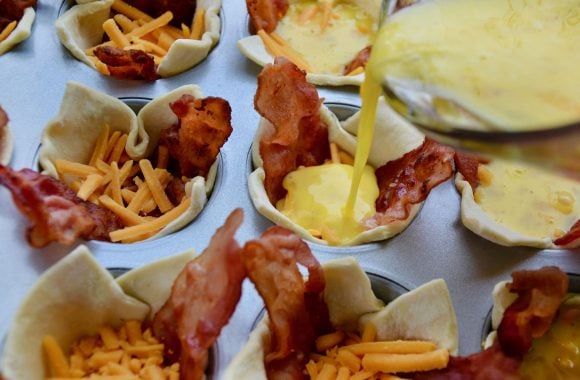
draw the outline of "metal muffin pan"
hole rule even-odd
[[[57,39],[54,23],[61,9],[69,5],[58,0],[39,1],[36,18],[30,38],[0,57],[0,103],[8,114],[15,144],[11,166],[17,169],[36,166],[36,156],[43,127],[57,114],[67,81],[74,80],[119,98],[154,98],[185,84],[198,84],[202,89],[204,96],[218,96],[228,100],[232,108],[233,133],[221,151],[218,178],[207,205],[194,221],[181,230],[156,240],[125,245],[90,241],[85,243],[102,265],[108,268],[133,268],[193,247],[199,253],[206,247],[211,236],[235,207],[244,208],[245,220],[236,236],[240,243],[257,237],[272,224],[255,210],[248,194],[247,178],[252,168],[250,151],[259,118],[253,107],[257,76],[261,69],[242,55],[236,47],[237,40],[248,35],[247,12],[243,1],[224,1],[221,10],[222,30],[220,42],[203,62],[186,72],[151,83],[118,80],[104,76],[72,57]],[[481,333],[492,302],[491,291],[497,281],[509,279],[512,271],[555,265],[572,274],[580,274],[580,250],[567,251],[543,250],[521,247],[502,247],[477,236],[462,226],[459,214],[460,198],[451,180],[435,188],[413,222],[400,234],[387,241],[343,248],[309,244],[319,261],[354,255],[366,271],[388,279],[410,290],[434,278],[444,278],[450,290],[459,323],[460,353],[466,354],[480,350]],[[0,188],[0,298],[2,302],[0,317],[0,336],[5,336],[21,301],[41,273],[74,248],[53,244],[43,249],[30,248],[24,237],[27,223],[17,210],[8,191]],[[229,324],[224,328],[214,351],[216,378],[246,341],[256,318],[264,305],[250,282],[246,280],[239,305]],[[357,87],[319,88],[319,93],[325,102],[361,106]]]

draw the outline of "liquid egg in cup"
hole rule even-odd
[[[68,82],[59,113],[44,129],[39,156],[43,174],[27,169],[16,171],[6,167],[0,167],[0,183],[9,189],[18,208],[32,222],[27,232],[28,242],[35,247],[42,247],[53,241],[71,245],[77,238],[127,243],[157,238],[179,230],[189,223],[201,212],[215,183],[219,151],[231,133],[231,108],[225,99],[203,96],[197,85],[182,86],[145,104],[137,113],[121,100],[75,82]]]
[[[306,72],[308,82],[328,86],[359,85],[364,81],[364,67],[370,54],[373,34],[378,30],[381,1],[371,0],[338,1],[294,0],[271,1],[246,0],[253,35],[238,40],[238,47],[244,55],[260,66],[272,63],[277,56],[284,56]]]
[[[580,246],[580,182],[565,177],[531,165],[499,159],[483,160],[471,155],[458,153],[457,158],[458,172],[454,182],[461,195],[461,217],[465,226],[475,233],[493,242],[506,246],[526,246],[549,249],[573,249]]]
[[[137,79],[154,80],[160,77],[170,77],[191,68],[206,58],[212,48],[219,41],[221,25],[219,13],[222,0],[185,0],[166,2],[157,0],[149,1],[96,0],[94,1],[80,1],[57,19],[56,28],[59,39],[74,57],[103,74],[122,79]]]
[[[342,122],[323,104],[314,86],[306,82],[305,73],[284,58],[277,58],[275,64],[267,65],[258,78],[258,87],[254,102],[256,111],[262,116],[252,147],[252,157],[255,169],[251,174],[248,181],[250,196],[257,211],[276,224],[291,229],[305,239],[324,245],[356,245],[389,238],[401,232],[413,219],[432,188],[451,177],[453,173],[453,151],[427,139],[401,118],[381,100],[375,124],[376,136],[365,168],[352,215],[348,215],[345,210],[353,173],[353,159],[357,142],[356,134],[360,117],[359,112]]]

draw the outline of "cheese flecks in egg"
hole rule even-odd
[[[316,73],[323,73],[340,74],[346,64],[352,60],[358,52],[370,44],[370,39],[376,28],[373,18],[366,12],[355,4],[349,3],[339,3],[326,10],[320,2],[310,0],[291,3],[287,13],[280,21],[276,29],[276,33],[283,37],[292,49],[300,53]]]
[[[538,379],[570,379],[577,378],[580,370],[580,304],[579,306],[580,296],[575,296],[576,300],[576,305],[571,304],[564,302],[560,309],[558,317],[546,334],[540,338],[535,339],[531,349],[525,356],[519,371],[522,376],[526,379],[534,380]]]
[[[501,129],[516,130],[553,127],[580,120],[580,84],[577,63],[580,58],[580,23],[578,19],[579,0],[542,1],[476,0],[433,0],[419,3],[393,14],[380,30],[374,43],[373,56],[367,65],[378,82],[385,79],[401,81],[454,101]]]
[[[305,229],[318,231],[323,239],[334,245],[344,243],[354,238],[365,230],[362,223],[364,219],[372,216],[376,213],[375,204],[379,191],[375,174],[372,167],[366,166],[363,172],[361,183],[352,217],[347,217],[344,212],[353,170],[352,165],[340,164],[326,164],[324,165],[302,168],[288,174],[284,180],[283,185],[288,192],[287,197],[278,202],[276,206],[282,213]]]
[[[500,160],[495,160],[479,167],[478,174],[480,184],[474,193],[460,175],[455,182],[462,193],[462,218],[465,225],[473,231],[497,243],[505,245],[524,245],[542,248],[557,248],[552,241],[568,232],[573,225],[580,219],[580,183],[571,179],[559,176],[532,166]]]
[[[263,31],[256,30],[254,34],[241,38],[237,43],[238,48],[249,59],[262,67],[274,62],[275,56],[284,55],[307,72],[307,81],[316,85],[329,86],[361,85],[365,73],[357,68],[349,69],[350,73],[344,73],[345,67],[358,57],[359,52],[371,45],[378,28],[382,2],[378,0],[338,0],[334,1],[318,0],[289,0],[288,9],[278,22],[276,28],[269,35]]]
[[[520,376],[528,380],[548,379],[552,380],[577,379],[580,367],[580,295],[573,293],[569,293],[559,307],[558,313],[547,332],[541,337],[533,339],[531,348],[524,356],[519,369]],[[495,286],[493,292],[492,326],[493,330],[486,339],[485,348],[491,347],[497,339],[497,330],[507,308],[518,299],[518,295],[510,292],[506,285],[509,281],[502,281]]]

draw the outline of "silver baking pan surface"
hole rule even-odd
[[[15,168],[35,167],[41,134],[45,125],[57,114],[67,81],[73,80],[119,98],[153,98],[185,84],[198,84],[205,95],[218,96],[228,100],[232,108],[233,133],[222,150],[216,185],[205,208],[193,222],[181,230],[158,240],[126,245],[90,241],[86,243],[99,262],[107,268],[132,268],[190,248],[202,251],[215,231],[235,207],[243,208],[246,219],[235,237],[241,242],[257,237],[272,224],[255,211],[247,192],[247,178],[252,169],[250,150],[259,119],[252,107],[259,67],[244,57],[236,47],[237,40],[249,34],[247,14],[244,1],[224,1],[221,12],[222,30],[220,42],[203,62],[184,73],[150,83],[118,80],[106,77],[73,58],[60,43],[53,25],[60,12],[70,5],[57,0],[45,0],[38,3],[37,15],[30,38],[0,57],[0,103],[8,114],[15,144],[11,165]],[[492,302],[491,291],[496,282],[509,278],[512,271],[555,265],[572,274],[580,274],[580,251],[558,251],[502,247],[477,236],[462,226],[459,213],[460,198],[451,180],[447,181],[432,192],[415,220],[402,233],[387,241],[346,248],[331,247],[309,244],[320,261],[352,255],[358,259],[367,272],[389,280],[403,288],[411,289],[432,279],[444,278],[450,290],[459,324],[460,354],[467,354],[480,349],[482,334]],[[25,239],[26,222],[15,207],[8,191],[0,188],[0,298],[2,302],[0,317],[0,336],[5,336],[20,302],[41,273],[74,248],[55,244],[43,249],[30,248]],[[250,282],[245,282],[241,301],[230,323],[223,330],[214,353],[215,372],[218,376],[247,339],[253,324],[264,306]],[[320,88],[319,92],[326,102],[360,107],[357,87],[341,88]]]

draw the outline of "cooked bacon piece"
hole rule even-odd
[[[447,367],[445,369],[416,373],[410,376],[406,375],[404,376],[416,380],[517,380],[521,379],[518,373],[520,362],[505,355],[497,345],[480,352],[464,357],[451,357]]]
[[[254,30],[257,31],[262,29],[268,33],[273,32],[276,28],[278,22],[285,14],[289,6],[288,0],[246,0],[246,2],[251,24]]]
[[[396,3],[394,12],[421,2],[423,0],[397,0]]]
[[[473,192],[475,193],[476,188],[479,186],[478,171],[479,164],[487,164],[489,160],[470,154],[458,151],[456,151],[454,157],[455,165],[457,169],[471,186]]]
[[[173,177],[166,187],[165,191],[168,197],[173,204],[179,204],[186,194],[185,191],[185,183],[179,178]]]
[[[258,87],[254,100],[255,110],[272,124],[263,131],[260,141],[260,151],[265,172],[265,189],[272,204],[285,197],[286,191],[281,184],[287,174],[295,170],[300,166],[311,166],[323,164],[324,160],[330,157],[330,149],[328,139],[328,127],[320,120],[319,110],[321,102],[315,86],[306,82],[306,74],[285,58],[277,57],[274,64],[267,65],[258,77]]]
[[[38,248],[43,247],[53,241],[57,241],[63,244],[71,245],[78,237],[86,239],[109,240],[109,232],[123,227],[121,220],[113,213],[81,199],[65,184],[49,176],[43,175],[29,169],[24,169],[16,171],[0,165],[0,183],[8,188],[11,192],[15,203],[19,210],[33,223],[27,230],[27,239],[32,246]]]
[[[454,152],[451,148],[444,146],[426,138],[421,146],[407,153],[402,157],[396,160],[390,161],[375,171],[380,192],[376,202],[377,214],[368,221],[369,226],[383,225],[396,220],[403,220],[408,217],[411,206],[424,201],[432,189],[452,176],[454,172],[453,158]]]
[[[164,305],[155,316],[153,322],[154,335],[166,345],[165,355],[172,361],[179,359],[180,365],[181,379],[190,380],[203,379],[208,357],[208,350],[215,342],[222,328],[229,320],[241,296],[242,283],[247,275],[240,256],[240,247],[233,237],[243,220],[243,210],[237,209],[230,214],[223,226],[216,231],[209,244],[202,254],[187,264],[174,282],[170,296]]]
[[[37,0],[0,0],[0,30],[4,29],[6,25],[13,21],[19,21],[23,16],[25,8],[31,7],[36,8]]]
[[[181,175],[192,178],[198,175],[205,176],[216,159],[220,149],[227,140],[232,132],[231,119],[231,109],[228,102],[222,98],[211,97],[197,99],[190,95],[184,95],[179,99],[171,104],[171,109],[179,119],[179,123],[162,131],[159,144],[167,146],[170,157],[178,162],[178,171]]]
[[[7,150],[11,148],[7,145],[11,143],[8,141],[9,137],[8,133],[9,133],[7,125],[9,120],[8,116],[0,105],[0,162],[3,162],[3,160],[9,160],[9,157],[5,157]]]
[[[155,18],[158,17],[167,11],[171,11],[173,15],[173,19],[171,20],[171,24],[179,28],[181,28],[182,23],[188,26],[191,25],[196,6],[196,0],[126,0],[127,3]]]
[[[158,77],[154,60],[152,56],[141,50],[123,50],[125,49],[109,46],[102,46],[94,49],[95,56],[101,61],[106,64],[111,76],[120,79],[142,79],[150,81],[156,80]]]
[[[512,282],[507,285],[510,292],[518,294],[518,298],[506,310],[497,331],[498,341],[503,352],[514,358],[521,358],[531,347],[533,338],[541,337],[548,331],[568,289],[568,276],[557,267],[545,267],[538,270],[520,271],[512,273]]]
[[[327,331],[330,326],[327,307],[323,299],[325,283],[322,267],[315,259],[306,243],[293,233],[281,227],[273,227],[268,230],[257,240],[247,242],[241,254],[249,276],[265,303],[269,317],[271,336],[271,343],[265,354],[265,363],[268,379],[300,379],[305,378],[303,371],[313,344],[317,336]],[[298,269],[298,262],[308,268],[309,278],[305,283]]]
[[[2,129],[7,125],[9,120],[8,116],[1,106],[0,107],[0,129]]]
[[[559,238],[555,240],[554,239],[554,244],[564,247],[567,246],[571,246],[576,240],[580,239],[580,218],[571,228],[569,232]]]
[[[371,54],[372,46],[368,46],[359,51],[355,58],[348,63],[343,70],[343,75],[347,75],[359,67],[365,67],[368,60]]]

